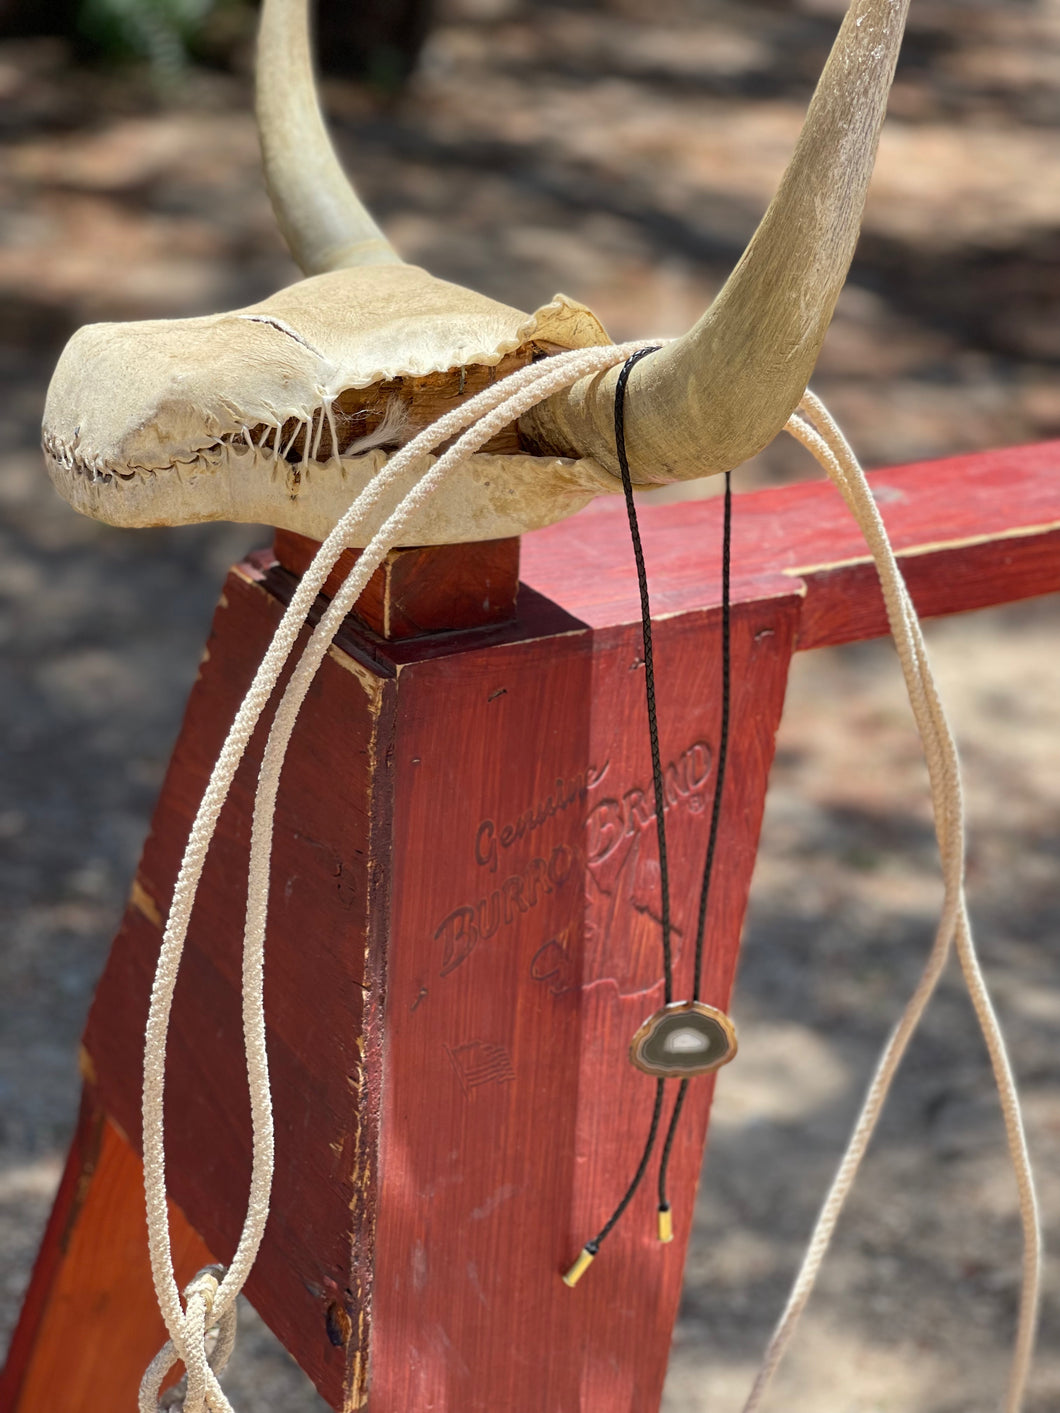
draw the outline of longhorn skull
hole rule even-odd
[[[339,168],[316,101],[305,0],[264,0],[259,41],[256,107],[267,182],[280,228],[307,278],[246,309],[202,318],[85,326],[73,336],[60,358],[46,402],[42,443],[53,482],[77,510],[112,524],[134,526],[226,520],[269,523],[322,540],[395,450],[456,403],[512,370],[558,351],[610,342],[592,312],[562,295],[530,316],[401,262]],[[909,0],[852,0],[780,187],[751,242],[715,301],[691,330],[633,368],[626,395],[626,441],[635,483],[648,486],[732,469],[765,446],[784,426],[805,390],[852,257]],[[600,493],[620,491],[612,428],[616,368],[552,395],[466,462],[406,529],[401,543],[431,544],[506,537],[564,518]],[[429,469],[432,457],[413,463],[398,496]],[[360,527],[352,543],[365,544],[386,506]]]

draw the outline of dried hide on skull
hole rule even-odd
[[[428,275],[417,267],[397,263],[337,270],[304,280],[243,311],[186,320],[87,326],[71,339],[52,386],[45,421],[44,445],[54,483],[77,510],[116,525],[137,526],[216,520],[264,522],[321,540],[396,450],[464,397],[551,353],[610,341],[590,311],[560,296],[531,316]],[[614,482],[592,458],[540,457],[524,451],[514,425],[456,470],[446,497],[435,497],[402,542],[447,543],[515,535],[573,513]],[[362,545],[436,458],[417,459],[358,530]]]
[[[562,351],[610,343],[591,312],[561,295],[530,316],[401,263],[343,175],[324,128],[313,85],[304,0],[272,0],[264,6],[258,63],[258,115],[268,184],[280,226],[308,278],[247,309],[203,318],[87,326],[72,337],[56,369],[44,412],[43,445],[55,486],[80,512],[124,527],[220,520],[267,522],[321,540],[399,448],[445,412],[500,378]],[[756,235],[716,301],[690,332],[635,368],[627,392],[627,442],[635,482],[646,485],[728,470],[759,450],[781,430],[803,394],[852,256],[909,0],[853,0],[781,186]],[[464,462],[404,529],[398,543],[430,544],[508,537],[574,513],[596,494],[619,491],[611,422],[617,370],[585,377],[528,411]],[[427,454],[406,468],[351,534],[348,542],[362,546],[435,459]]]

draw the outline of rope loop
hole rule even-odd
[[[1022,1280],[1015,1342],[1002,1409],[1004,1413],[1021,1413],[1031,1368],[1041,1293],[1042,1242],[1040,1216],[1019,1098],[1003,1038],[978,960],[965,900],[965,826],[958,752],[933,677],[919,620],[870,486],[850,446],[823,403],[808,389],[785,429],[816,458],[846,502],[875,561],[890,627],[927,766],[945,894],[936,935],[921,976],[878,1060],[852,1134],[822,1206],[787,1301],[769,1343],[743,1413],[757,1413],[810,1296],[848,1194],[862,1162],[898,1068],[950,956],[955,948],[992,1066],[1017,1187],[1023,1238]]]
[[[227,1269],[221,1265],[209,1265],[198,1271],[182,1292],[185,1304],[182,1326],[176,1337],[168,1340],[145,1372],[139,1392],[139,1413],[232,1413],[232,1409],[219,1384],[218,1377],[227,1365],[235,1344],[237,1308],[234,1302],[212,1320],[214,1302]],[[180,1361],[184,1363],[186,1372],[178,1382],[162,1392],[162,1384]]]
[[[267,1224],[274,1158],[274,1133],[266,1045],[263,976],[274,809],[287,746],[304,699],[332,639],[375,569],[449,474],[511,422],[553,393],[647,350],[645,341],[572,350],[522,369],[449,412],[399,450],[346,511],[305,571],[227,735],[195,817],[173,895],[152,992],[145,1038],[143,1113],[145,1192],[151,1265],[157,1300],[171,1338],[144,1373],[138,1413],[234,1413],[217,1380],[235,1344],[235,1301],[254,1261]],[[259,771],[252,826],[243,948],[243,1024],[253,1135],[251,1187],[243,1229],[229,1267],[205,1267],[180,1294],[174,1277],[167,1208],[164,1109],[166,1041],[176,980],[199,880],[220,814],[239,764],[319,592],[356,526],[417,459],[456,438],[382,524],[321,616],[279,697]],[[808,392],[786,427],[822,464],[854,515],[876,562],[890,624],[928,767],[945,888],[941,918],[924,971],[879,1060],[862,1109],[743,1413],[755,1413],[793,1335],[903,1055],[953,947],[957,952],[993,1065],[1017,1181],[1024,1236],[1023,1278],[1016,1341],[1004,1406],[1005,1413],[1021,1409],[1033,1352],[1042,1274],[1040,1220],[1016,1089],[1005,1047],[976,956],[964,896],[964,823],[957,752],[933,681],[919,622],[864,474],[840,431],[820,402]],[[635,1190],[654,1143],[663,1104],[660,1079],[651,1132],[634,1185],[599,1239],[589,1243],[565,1279],[573,1286]],[[161,1387],[178,1361],[186,1367],[185,1379],[162,1395]]]
[[[268,1220],[274,1160],[274,1139],[263,994],[265,949],[274,808],[287,746],[303,701],[331,641],[371,576],[423,505],[450,473],[524,412],[584,376],[602,373],[646,345],[644,340],[628,344],[595,346],[559,353],[515,372],[456,407],[397,451],[348,508],[306,569],[231,725],[198,807],[175,885],[151,994],[144,1046],[143,1121],[144,1185],[152,1279],[170,1341],[143,1376],[139,1413],[159,1413],[158,1391],[186,1344],[196,1352],[203,1341],[192,1340],[174,1276],[167,1203],[164,1116],[166,1044],[175,987],[198,885],[221,811],[246,748],[321,589],[356,527],[417,459],[455,439],[392,512],[366,546],[315,627],[278,702],[259,771],[252,824],[242,968],[244,1046],[253,1135],[251,1183],[243,1231],[214,1299],[221,1331],[254,1262]],[[202,1407],[232,1413],[208,1361],[203,1398],[193,1376],[182,1406],[184,1413],[201,1413]]]

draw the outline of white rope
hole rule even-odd
[[[149,1366],[141,1384],[138,1405],[141,1413],[155,1413],[156,1409],[180,1409],[184,1413],[233,1413],[216,1377],[225,1369],[234,1346],[237,1309],[234,1305],[218,1320],[214,1316],[214,1302],[224,1268],[217,1266],[209,1266],[202,1269],[185,1288],[186,1311],[182,1342],[187,1354],[185,1378],[160,1396],[161,1385],[180,1358],[172,1341],[166,1343]],[[213,1348],[207,1352],[207,1336],[216,1327],[216,1337]]]
[[[263,966],[273,811],[283,758],[302,701],[333,636],[371,576],[403,534],[403,530],[447,475],[503,428],[533,406],[582,377],[617,365],[650,341],[572,350],[517,371],[442,417],[393,456],[335,526],[304,573],[238,711],[216,761],[193,824],[178,875],[157,964],[146,1029],[142,1110],[145,1195],[152,1277],[170,1342],[149,1367],[140,1391],[140,1413],[154,1413],[160,1381],[156,1368],[165,1357],[167,1372],[175,1357],[202,1367],[198,1318],[192,1330],[176,1284],[168,1223],[164,1135],[164,1090],[166,1040],[178,970],[199,881],[218,819],[242,756],[315,600],[356,526],[413,462],[458,433],[464,433],[407,494],[364,549],[314,631],[277,709],[259,774],[253,822],[243,960],[243,1024],[253,1132],[252,1174],[247,1214],[236,1252],[212,1299],[211,1317],[221,1324],[245,1282],[258,1251],[268,1217],[274,1156],[273,1121],[265,1040]],[[203,1376],[208,1407],[230,1409],[208,1365]]]
[[[215,1376],[227,1360],[234,1334],[235,1301],[256,1257],[268,1218],[273,1164],[273,1124],[264,1021],[263,969],[274,811],[283,761],[299,711],[329,644],[374,571],[445,477],[509,423],[555,392],[583,376],[615,366],[648,343],[575,350],[521,370],[454,409],[395,454],[337,524],[305,571],[228,733],[196,815],[179,872],[156,972],[146,1032],[143,1104],[145,1192],[153,1279],[170,1340],[146,1372],[140,1394],[140,1413],[178,1404],[187,1413],[232,1413]],[[259,772],[253,817],[243,955],[243,1023],[253,1130],[252,1176],[247,1214],[234,1257],[223,1277],[202,1272],[186,1290],[183,1307],[174,1276],[167,1211],[163,1111],[166,1036],[179,963],[201,874],[216,824],[241,758],[321,588],[357,526],[414,461],[456,435],[458,439],[395,508],[366,547],[313,631],[277,707]],[[953,938],[994,1067],[1019,1187],[1025,1251],[1020,1321],[1004,1413],[1019,1413],[1033,1349],[1040,1277],[1040,1234],[1033,1183],[1014,1082],[972,942],[963,893],[964,843],[963,810],[956,752],[932,678],[919,624],[861,469],[824,407],[809,393],[787,427],[824,465],[859,522],[877,564],[890,622],[927,761],[943,868],[944,898],[941,919],[925,970],[883,1054],[744,1413],[757,1410],[813,1287],[845,1199],[871,1138],[896,1070],[944,968]],[[161,1384],[177,1359],[187,1367],[186,1388],[158,1397]],[[221,1331],[212,1356],[205,1356],[207,1323]],[[337,446],[330,405],[326,412],[334,452]]]
[[[787,1348],[813,1288],[843,1206],[869,1144],[897,1070],[948,959],[953,941],[987,1047],[999,1094],[1010,1154],[1016,1176],[1023,1233],[1023,1276],[1017,1333],[1004,1404],[1005,1413],[1018,1413],[1023,1401],[1032,1359],[1039,1306],[1041,1270],[1041,1229],[1033,1178],[1017,1091],[1000,1029],[977,958],[964,896],[964,818],[957,752],[932,676],[920,626],[878,509],[857,459],[823,404],[808,392],[786,429],[811,451],[836,485],[858,523],[876,563],[890,625],[927,764],[943,872],[944,900],[935,940],[919,982],[879,1060],[860,1113],[810,1239],[809,1245],[743,1411],[755,1413]]]

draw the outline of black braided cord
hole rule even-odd
[[[700,894],[695,951],[693,1002],[700,999],[706,924],[711,883],[719,833],[730,729],[731,689],[731,537],[732,515],[731,473],[725,472],[722,561],[721,650],[722,694],[718,754],[709,837]],[[658,1201],[660,1211],[669,1210],[667,1183],[669,1163],[688,1083],[686,1078],[681,1085],[664,1142],[658,1177]]]
[[[641,611],[645,688],[659,856],[664,993],[664,1003],[669,1005],[673,999],[672,926],[665,821],[665,793],[659,741],[650,604],[645,564],[625,444],[624,409],[627,381],[636,363],[657,349],[649,346],[634,353],[623,366],[616,383],[614,420],[616,445],[637,572]],[[727,759],[730,713],[731,679],[730,587],[731,573],[731,476],[726,472],[722,564],[722,698],[718,756],[709,839],[701,888],[696,939],[693,1000],[699,1000],[710,887],[720,826],[721,800]],[[658,1135],[663,1103],[665,1080],[658,1079],[651,1123],[641,1159],[626,1192],[603,1227],[583,1248],[593,1256],[628,1208],[648,1168]],[[687,1078],[681,1082],[664,1143],[659,1173],[658,1194],[660,1211],[669,1211],[666,1187],[668,1165],[688,1087]]]
[[[651,614],[645,564],[625,444],[624,423],[625,392],[629,376],[636,363],[657,349],[645,348],[633,354],[623,366],[616,384],[614,417],[616,448],[623,486],[638,580],[641,611],[645,689],[659,857],[661,900],[661,920],[665,1005],[673,1000],[672,964],[672,932],[668,864],[664,812],[665,804],[658,729]]]

